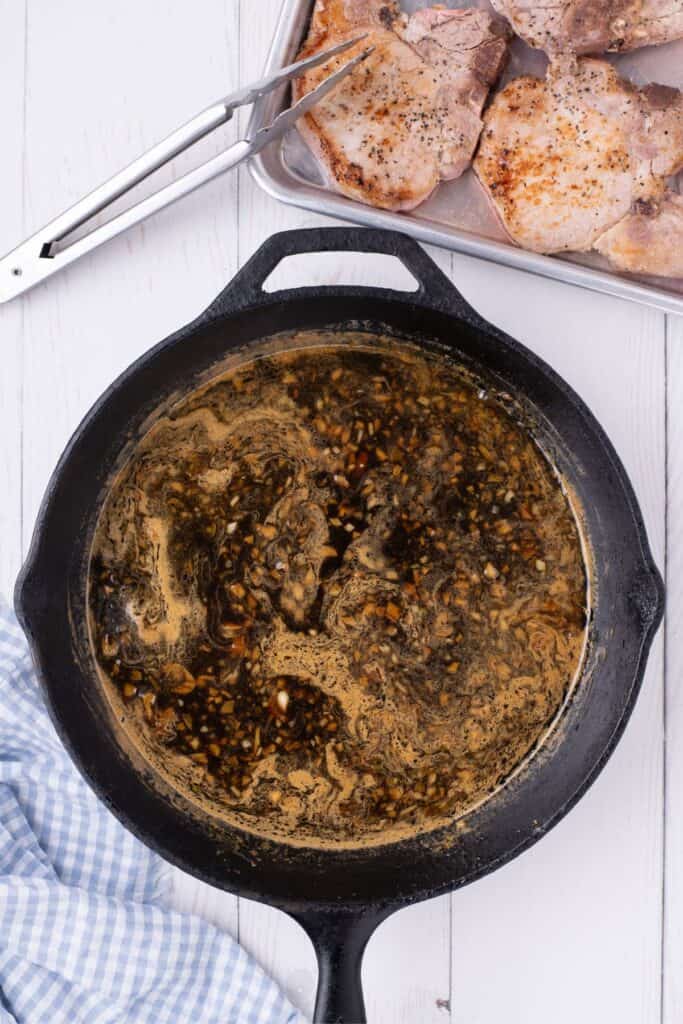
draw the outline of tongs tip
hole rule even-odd
[[[291,77],[297,77],[303,74],[311,68],[324,64],[328,60],[347,51],[368,38],[368,33],[364,32],[360,34],[335,45],[325,50],[319,51],[308,57],[304,58],[283,71],[290,73]],[[375,47],[371,47],[357,55],[357,59],[364,59]]]
[[[273,139],[281,137],[302,117],[309,112],[361,63],[373,52],[374,47],[370,45],[328,75],[290,107],[278,114],[272,123],[260,129],[251,139],[252,154],[257,152]],[[326,57],[317,53],[316,67],[324,63],[324,59],[328,59],[331,52],[334,57],[339,48],[333,48],[334,52],[326,50]],[[344,45],[344,49],[348,49],[348,45]]]

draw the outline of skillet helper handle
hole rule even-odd
[[[456,315],[477,326],[485,324],[439,267],[415,240],[398,232],[354,227],[326,227],[310,229],[297,229],[278,233],[268,238],[205,312],[205,319],[215,319],[280,297],[285,298],[289,292],[265,293],[263,284],[279,264],[288,257],[307,253],[340,252],[373,253],[392,256],[398,259],[417,281],[419,287],[413,292],[400,292],[388,289],[351,286],[347,288],[333,287],[336,293],[347,291],[352,295],[373,290],[382,295],[427,305]],[[324,286],[296,289],[298,295],[324,293]]]
[[[308,934],[315,948],[319,971],[317,995],[313,1019],[314,1024],[366,1024],[366,1019],[361,976],[362,959],[368,941],[379,924],[389,915],[390,911],[360,913],[348,910],[334,910],[322,909],[306,911],[292,915]]]

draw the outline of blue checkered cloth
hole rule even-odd
[[[194,917],[164,908],[172,882],[169,866],[130,835],[93,794],[77,772],[54,731],[41,698],[25,640],[12,613],[0,599],[0,1024],[221,1024],[303,1024],[303,1020],[275,985],[230,936]]]

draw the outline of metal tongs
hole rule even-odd
[[[68,236],[159,168],[231,119],[236,109],[253,102],[282,85],[351,48],[363,39],[362,35],[284,68],[273,75],[214,103],[52,221],[0,260],[0,302],[6,302],[28,290],[105,242],[258,153],[271,142],[280,138],[373,51],[371,47],[365,49],[324,80],[289,109],[282,111],[271,124],[258,131],[252,139],[241,139],[221,153],[76,240],[69,242]]]

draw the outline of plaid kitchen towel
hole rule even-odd
[[[303,1020],[273,983],[230,936],[197,918],[166,909],[163,903],[172,883],[169,867],[125,830],[97,798],[82,779],[61,744],[44,708],[25,640],[12,613],[0,597],[0,1023],[5,1024],[264,1024],[303,1024]]]

